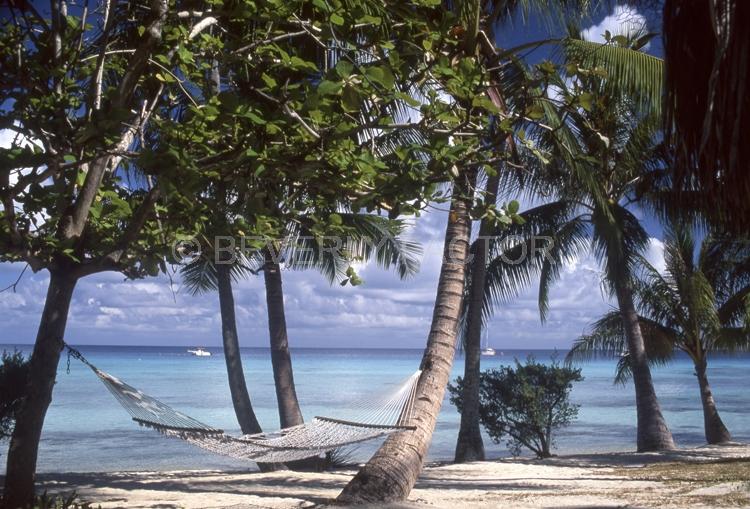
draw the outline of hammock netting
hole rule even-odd
[[[368,398],[352,408],[345,419],[330,417],[316,417],[307,423],[273,432],[238,436],[227,435],[223,430],[209,426],[172,408],[168,405],[150,396],[92,365],[75,349],[68,347],[70,354],[90,367],[124,409],[129,413],[133,420],[141,425],[155,430],[169,437],[175,437],[214,453],[239,459],[257,462],[283,462],[309,458],[342,447],[367,441],[396,432],[415,429],[407,425],[411,416],[417,385],[421,371],[417,371],[401,384],[390,394]]]

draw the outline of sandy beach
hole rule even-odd
[[[422,507],[448,508],[501,507],[527,508],[558,507],[614,508],[618,507],[659,508],[700,507],[750,507],[750,445],[734,444],[649,454],[623,453],[556,457],[548,460],[510,459],[455,465],[427,465],[406,503],[391,504],[391,508]],[[82,499],[105,508],[297,508],[329,505],[354,473],[354,469],[323,473],[304,473],[285,471],[270,473],[207,470],[195,471],[48,474],[39,475],[40,489],[53,493],[68,493],[75,490]]]

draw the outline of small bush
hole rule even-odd
[[[11,354],[3,350],[0,367],[0,440],[7,438],[12,434],[15,423],[16,414],[20,408],[25,392],[27,383],[29,366],[28,360],[24,358],[21,352],[15,351]]]
[[[505,438],[512,453],[518,455],[523,447],[532,451],[540,458],[550,457],[553,444],[553,431],[569,424],[578,415],[578,405],[570,404],[569,397],[573,382],[582,381],[581,370],[561,366],[555,361],[547,365],[537,362],[530,356],[524,365],[516,361],[515,367],[509,366],[482,372],[480,376],[480,421],[494,442],[498,443]],[[458,377],[455,384],[448,385],[451,401],[461,412],[462,378]]]

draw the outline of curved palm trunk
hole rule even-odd
[[[219,263],[216,266],[222,328],[222,340],[232,401],[237,419],[243,434],[251,434],[263,432],[253,410],[246,384],[242,364],[236,324],[235,309],[231,278],[231,265]]]
[[[304,422],[298,401],[294,380],[286,326],[283,291],[280,267],[272,258],[271,253],[266,253],[266,262],[264,271],[271,353],[271,357],[281,429],[298,425]]]
[[[666,450],[674,449],[675,445],[670,431],[663,417],[653,384],[651,373],[645,349],[644,342],[632,296],[632,291],[626,282],[616,281],[615,286],[616,293],[626,335],[636,396],[637,420],[637,447],[639,452]]]
[[[471,283],[467,305],[467,324],[464,350],[465,356],[462,397],[461,419],[455,454],[455,462],[484,461],[485,453],[480,427],[480,396],[481,343],[482,325],[482,309],[488,257],[488,237],[492,231],[492,224],[487,219],[483,219],[480,226],[480,238],[476,240],[471,272]],[[487,180],[486,202],[494,203],[499,188],[499,172]]]
[[[8,452],[3,504],[5,508],[29,507],[33,499],[36,465],[39,444],[46,412],[51,401],[60,355],[64,345],[63,341],[69,309],[77,279],[64,271],[50,271],[50,280],[36,340],[30,362],[29,377],[26,397],[17,418]]]
[[[243,370],[236,323],[234,302],[231,277],[231,265],[227,264],[217,263],[216,267],[221,319],[222,323],[222,340],[232,401],[237,419],[243,434],[250,434],[261,433],[262,429],[253,410]],[[274,463],[257,463],[260,471],[272,471],[283,467],[283,465]]]
[[[707,363],[704,358],[703,360],[695,364],[696,372],[700,388],[704,417],[704,424],[706,440],[710,444],[718,444],[731,441],[732,438],[730,433],[724,424],[719,414],[708,380],[706,372],[707,368]]]
[[[474,177],[461,172],[465,180],[458,185],[454,184],[454,195],[445,236],[444,255],[439,280],[431,327],[421,365],[422,373],[418,383],[413,411],[409,424],[416,426],[416,430],[396,434],[389,437],[373,457],[347,485],[337,499],[339,503],[353,504],[398,501],[406,498],[414,485],[421,470],[443,400],[454,357],[457,329],[462,303],[466,262],[468,257],[471,222],[469,214],[469,202],[464,195]]]

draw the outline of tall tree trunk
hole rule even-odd
[[[627,341],[636,396],[637,422],[637,448],[639,452],[666,450],[674,449],[675,445],[670,431],[663,417],[653,384],[651,373],[645,349],[644,342],[632,296],[632,291],[627,282],[621,281],[615,281],[614,283]]]
[[[471,220],[469,215],[470,199],[467,194],[476,178],[463,170],[454,186],[453,195],[445,237],[444,254],[438,285],[431,327],[421,365],[422,373],[418,382],[414,406],[410,422],[417,429],[392,435],[344,489],[336,501],[342,503],[378,503],[402,500],[406,498],[414,485],[421,470],[443,400],[454,357],[458,324],[463,298],[465,267],[468,255],[471,230]]]
[[[297,397],[289,348],[284,306],[284,299],[280,266],[272,258],[271,254],[267,252],[264,272],[270,341],[271,356],[281,429],[298,425],[304,422]]]
[[[226,263],[217,263],[216,267],[221,319],[222,323],[222,338],[224,354],[227,368],[228,379],[233,405],[237,419],[243,434],[253,434],[262,432],[262,429],[253,410],[243,370],[236,323],[234,302],[231,277],[231,265]],[[283,468],[283,464],[273,463],[257,463],[260,470],[266,472]]]
[[[25,507],[33,501],[36,465],[40,438],[46,413],[51,401],[60,355],[64,345],[63,341],[69,308],[77,279],[64,270],[50,271],[50,280],[36,340],[30,362],[29,377],[24,402],[18,415],[8,452],[3,504],[7,508]]]
[[[702,405],[703,405],[705,435],[708,444],[718,444],[731,441],[732,438],[730,433],[724,424],[719,414],[707,377],[707,361],[704,359],[696,363],[695,368],[700,388]]]
[[[224,263],[216,263],[216,269],[222,327],[222,339],[229,384],[233,405],[237,419],[243,434],[253,434],[263,432],[253,410],[246,384],[241,358],[235,315],[235,305],[233,296],[231,276],[231,265]]]
[[[486,457],[481,434],[479,417],[482,319],[482,308],[488,258],[489,236],[493,230],[493,224],[486,218],[481,221],[479,236],[475,244],[471,268],[471,283],[468,297],[466,318],[467,322],[464,349],[465,356],[460,427],[455,452],[455,462],[483,461]],[[499,173],[488,178],[486,190],[486,203],[495,203],[499,185]]]

